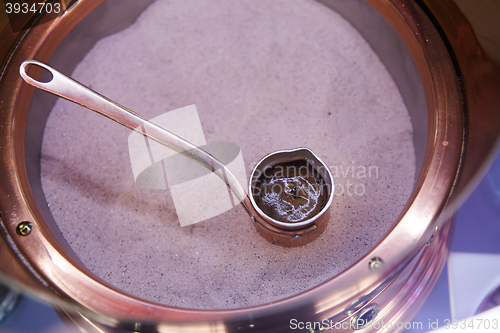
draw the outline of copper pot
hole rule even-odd
[[[42,25],[35,25],[21,33],[12,33],[7,25],[0,36],[2,65],[0,84],[0,158],[0,211],[2,215],[0,247],[1,278],[12,286],[49,301],[81,327],[113,331],[117,329],[154,332],[199,332],[290,331],[290,320],[338,323],[346,332],[363,328],[355,325],[358,319],[392,322],[407,322],[416,314],[434,286],[447,258],[453,227],[452,214],[481,176],[498,141],[500,126],[500,72],[498,66],[478,43],[472,27],[453,1],[374,0],[362,1],[321,0],[350,21],[368,41],[384,63],[398,85],[413,122],[418,174],[414,190],[393,228],[377,246],[343,273],[311,290],[275,303],[241,309],[208,311],[180,309],[145,301],[124,293],[97,277],[81,264],[59,232],[43,198],[39,176],[40,142],[51,101],[33,93],[33,88],[22,82],[18,70],[22,61],[31,58],[55,64],[64,72],[70,72],[98,38],[127,26],[146,5],[146,1],[119,1],[80,0],[73,8],[58,19]],[[30,112],[35,100],[48,112]],[[377,330],[368,325],[364,331]],[[90,39],[77,39],[83,35]]]

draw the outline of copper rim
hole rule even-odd
[[[452,225],[448,216],[441,215],[454,188],[462,157],[465,124],[461,90],[454,65],[447,48],[429,17],[412,0],[368,0],[398,32],[413,57],[421,77],[427,101],[428,119],[428,137],[423,164],[413,192],[395,227],[373,250],[342,274],[308,291],[278,302],[242,309],[205,311],[174,308],[142,300],[117,290],[94,275],[73,257],[52,232],[47,228],[31,193],[26,170],[24,151],[24,138],[28,107],[33,88],[22,82],[17,70],[22,61],[29,58],[47,61],[68,31],[102,1],[80,0],[72,10],[53,22],[31,28],[27,34],[4,38],[15,45],[4,62],[0,93],[2,102],[0,148],[1,166],[0,206],[5,243],[1,243],[4,262],[8,261],[3,275],[17,277],[18,284],[68,309],[72,309],[103,324],[131,330],[172,331],[208,331],[213,332],[253,330],[258,321],[261,331],[288,331],[290,317],[320,321],[326,318],[341,322],[346,321],[372,302],[377,302],[380,307],[379,318],[401,318],[411,312],[408,308],[400,308],[402,299],[411,306],[423,301],[409,299],[405,293],[428,284],[444,266],[443,255],[448,251]],[[21,237],[15,231],[20,221],[32,221],[33,228],[29,236]],[[431,247],[424,247],[438,225],[440,227]],[[381,265],[371,266],[372,258],[381,258]],[[414,283],[408,284],[410,274]],[[425,266],[420,262],[426,258]]]

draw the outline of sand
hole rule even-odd
[[[369,45],[347,21],[321,4],[307,0],[218,0],[209,2],[174,0],[154,2],[129,28],[99,41],[72,73],[73,77],[119,103],[150,118],[187,105],[196,104],[207,142],[235,142],[241,149],[248,177],[255,162],[275,150],[309,147],[330,166],[337,186],[329,223],[323,234],[314,242],[299,248],[283,248],[270,244],[259,235],[240,206],[215,217],[184,228],[180,226],[169,190],[138,189],[134,182],[127,146],[128,130],[105,118],[67,101],[58,100],[47,121],[42,148],[42,185],[50,209],[65,238],[83,263],[99,277],[121,290],[151,301],[183,308],[210,309],[238,308],[272,302],[303,292],[337,275],[361,258],[389,231],[411,192],[415,177],[415,160],[410,118],[395,83]]]

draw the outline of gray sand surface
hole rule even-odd
[[[337,186],[329,223],[325,231],[316,241],[300,248],[284,248],[272,245],[259,236],[240,206],[208,220],[180,228],[169,190],[142,190],[135,185],[126,141],[130,131],[103,117],[64,100],[58,100],[47,121],[42,148],[42,185],[52,213],[64,236],[84,264],[98,276],[118,288],[142,298],[177,307],[207,309],[237,308],[267,303],[298,294],[334,277],[361,258],[389,231],[411,192],[415,176],[415,161],[410,118],[397,88],[377,56],[355,29],[339,15],[320,4],[310,0],[219,0],[213,1],[183,0],[158,1],[147,8],[132,26],[98,42],[72,74],[73,78],[125,106],[150,118],[187,105],[196,104],[207,142],[233,142],[241,147],[248,176],[254,164],[265,155],[276,150],[309,147],[331,167]]]

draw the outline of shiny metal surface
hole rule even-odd
[[[464,157],[453,194],[446,210],[455,211],[463,202],[482,178],[492,163],[499,146],[500,120],[500,67],[499,47],[500,43],[500,35],[491,33],[490,29],[498,25],[498,19],[490,14],[500,12],[498,4],[491,6],[487,5],[489,1],[478,2],[475,7],[471,1],[466,5],[460,0],[433,1],[424,0],[426,11],[438,27],[438,31],[445,39],[456,69],[461,88],[462,102],[466,126],[464,132],[465,145],[463,153]],[[472,22],[482,21],[482,29],[474,29],[465,16],[470,16]],[[481,46],[478,40],[477,36],[483,37]],[[488,43],[483,39],[486,33],[488,37]],[[460,10],[456,3],[462,6],[464,11]]]
[[[274,244],[282,246],[302,246],[316,239],[325,230],[329,217],[329,209],[333,201],[335,189],[333,176],[326,163],[322,160],[308,148],[296,148],[298,149],[277,151],[266,156],[257,163],[250,176],[249,187],[249,197],[251,204],[255,211],[256,221],[255,226],[260,234],[267,240]],[[325,182],[329,197],[322,210],[314,216],[306,220],[300,222],[288,223],[278,221],[266,215],[259,207],[254,198],[253,192],[256,187],[256,183],[261,174],[269,167],[274,164],[299,160],[305,160],[319,173]]]
[[[332,204],[334,189],[333,176],[325,163],[310,150],[306,148],[274,152],[261,160],[253,170],[248,192],[252,193],[255,186],[255,176],[257,171],[261,172],[272,163],[292,161],[305,158],[321,175],[329,192],[329,199],[322,211],[315,216],[305,221],[293,223],[285,223],[277,221],[267,216],[258,206],[253,197],[248,195],[231,171],[219,160],[212,155],[188,140],[105,97],[65,75],[46,64],[35,60],[26,60],[21,65],[19,70],[21,76],[25,82],[37,88],[63,98],[87,108],[110,119],[123,126],[155,141],[195,161],[217,175],[233,192],[240,202],[262,236],[273,244],[283,246],[302,246],[317,238],[325,229],[328,219],[327,210]],[[30,66],[39,67],[46,70],[51,76],[50,80],[43,82],[30,77],[27,71]],[[31,232],[32,228],[30,222],[22,222],[16,229],[19,235],[26,236]]]
[[[348,322],[373,302],[381,308],[376,320],[397,322],[410,319],[419,309],[435,283],[445,263],[453,229],[452,210],[456,208],[455,199],[465,195],[497,142],[500,125],[494,112],[500,105],[496,92],[498,88],[498,68],[481,51],[464,18],[451,1],[369,0],[370,7],[364,1],[321,1],[338,11],[352,22],[371,44],[393,76],[408,107],[415,130],[415,144],[421,165],[413,193],[390,233],[368,254],[339,276],[302,294],[271,304],[234,310],[197,311],[169,307],[141,300],[126,294],[96,277],[76,259],[43,207],[43,197],[36,183],[36,153],[27,142],[34,142],[26,128],[43,127],[44,121],[32,122],[28,112],[33,89],[22,82],[17,72],[22,61],[33,58],[46,62],[70,29],[97,6],[101,1],[80,0],[73,10],[65,14],[57,21],[32,28],[25,35],[1,33],[3,63],[0,84],[1,111],[0,156],[0,205],[3,239],[0,243],[1,277],[13,285],[50,300],[87,324],[89,319],[103,330],[119,327],[130,331],[175,332],[187,331],[210,332],[257,331],[288,332],[291,317],[303,321],[321,321],[326,319],[341,323]],[[34,227],[27,237],[18,237],[15,226],[22,221],[30,221]],[[371,270],[369,263],[374,258],[380,258],[383,264]],[[437,227],[432,244],[425,246]],[[421,107],[424,99],[420,92],[425,92],[425,108]]]
[[[87,108],[110,119],[123,126],[144,136],[193,160],[217,175],[234,193],[250,216],[253,217],[250,207],[247,207],[249,199],[247,194],[231,171],[219,160],[192,142],[132,111],[83,85],[46,64],[35,60],[26,60],[21,65],[19,71],[24,81],[37,88],[63,98]],[[32,78],[27,72],[29,65],[45,69],[51,76],[51,80],[44,82]]]

